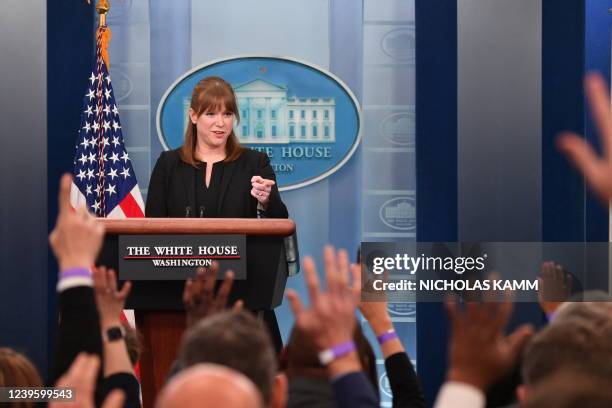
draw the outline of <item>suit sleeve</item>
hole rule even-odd
[[[166,197],[167,193],[166,189],[167,181],[167,172],[163,152],[158,159],[152,172],[148,188],[145,212],[146,217],[168,217],[168,210],[166,204]]]
[[[362,372],[352,372],[332,381],[332,385],[334,392],[337,408],[378,408],[380,404],[370,383]]]
[[[102,356],[102,344],[100,336],[99,319],[92,287],[84,286],[79,286],[62,291],[59,296],[59,321],[57,332],[54,367],[51,380],[53,384],[67,371],[79,352],[85,352]]]
[[[276,183],[272,188],[270,195],[270,199],[267,210],[265,212],[266,218],[288,218],[288,212],[286,207],[282,200]],[[270,179],[276,181],[276,177],[268,156],[262,153],[259,161],[258,172],[261,177],[265,179]]]

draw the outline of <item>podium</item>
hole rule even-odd
[[[244,235],[246,239],[246,279],[235,279],[229,299],[229,305],[242,298],[245,308],[255,312],[269,312],[281,304],[288,274],[287,261],[284,238],[295,233],[295,223],[290,219],[170,218],[141,218],[137,219],[98,219],[107,228],[104,245],[97,263],[116,269],[120,280],[122,275],[119,265],[119,237],[128,235],[204,235]],[[132,289],[126,304],[126,309],[134,309],[137,327],[142,335],[142,352],[140,363],[143,404],[145,408],[152,407],[158,391],[166,382],[172,363],[175,359],[185,327],[185,317],[182,301],[184,280],[146,280],[146,271],[142,271],[144,280],[132,280]]]

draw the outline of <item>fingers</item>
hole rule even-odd
[[[564,152],[583,175],[593,190],[604,199],[608,199],[608,192],[610,188],[607,184],[609,172],[606,165],[600,159],[590,145],[578,135],[571,133],[563,133],[558,140],[558,147]]]
[[[187,279],[185,282],[183,293],[183,303],[187,306],[192,306],[193,302],[192,303],[193,286],[194,284],[192,279]]]
[[[259,201],[265,204],[265,203],[269,198],[273,185],[275,185],[275,181],[271,180],[265,179],[259,176],[253,176],[251,180],[252,186],[251,195]]]
[[[58,198],[58,203],[59,215],[66,212],[71,211],[70,198],[70,193],[72,182],[72,176],[68,173],[66,173],[61,176],[60,182]]]
[[[304,276],[310,300],[313,302],[318,298],[319,290],[319,281],[316,268],[314,261],[311,257],[308,256],[304,258],[303,264],[304,272]]]
[[[216,279],[219,266],[217,262],[213,262],[212,266],[208,269],[204,275],[205,278],[202,292],[202,296],[205,304],[210,305],[214,304],[213,293],[214,295],[214,288],[216,283]]]
[[[286,297],[288,298],[291,310],[294,315],[296,319],[301,315],[304,309],[303,304],[299,296],[296,291],[290,289],[290,290],[287,291]]]
[[[118,293],[117,292],[117,285],[116,274],[114,270],[112,269],[108,269],[106,273],[106,277],[107,287],[110,288],[112,294]],[[124,286],[122,290],[125,288],[125,283]]]
[[[80,374],[85,384],[93,389],[95,383],[99,368],[100,364],[100,359],[95,355],[90,355],[92,356],[87,356],[85,361],[82,366],[82,370]]]
[[[353,283],[352,288],[353,295],[356,301],[359,302],[361,298],[361,289],[362,285],[361,280],[361,264],[352,264],[350,267],[352,278]]]
[[[336,253],[334,247],[327,244],[324,248],[324,252],[323,256],[327,290],[331,293],[336,293],[338,290],[338,281],[337,264]]]
[[[224,309],[227,304],[227,301],[233,284],[234,276],[234,271],[228,270],[225,275],[225,277],[217,293],[217,297],[215,303],[215,307],[219,310]]]
[[[102,408],[122,408],[125,401],[125,393],[119,389],[115,389],[109,394],[102,404]]]
[[[251,180],[251,183],[254,184],[260,184],[270,187],[276,184],[274,180],[269,179],[265,179],[260,176],[253,176]]]
[[[132,286],[132,283],[129,281],[125,281],[122,288],[117,294],[117,295],[119,298],[119,299],[123,300],[127,299],[128,296]]]
[[[511,334],[507,337],[506,341],[507,341],[512,354],[512,355],[517,356],[521,351],[527,343],[527,342],[532,336],[534,332],[534,328],[529,324],[524,324],[518,328]]]
[[[610,99],[606,83],[599,73],[591,73],[586,75],[584,82],[586,96],[589,102],[591,114],[599,131],[600,138],[605,157],[609,159],[612,158],[612,117],[610,111]]]
[[[244,306],[244,301],[242,300],[237,300],[234,304],[232,308],[232,309],[234,312],[238,312],[242,310]]]
[[[337,266],[338,270],[337,273],[338,275],[337,282],[342,290],[348,288],[349,280],[350,267],[350,263],[348,253],[345,249],[341,249],[338,253],[337,258]]]

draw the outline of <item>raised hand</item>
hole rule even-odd
[[[49,236],[50,245],[58,261],[60,271],[78,267],[88,268],[92,266],[101,248],[104,234],[104,227],[96,221],[96,218],[83,207],[73,210],[70,204],[70,193],[72,178],[69,174],[64,174],[61,179],[58,200],[58,214],[55,227]]]
[[[71,388],[74,398],[73,402],[58,401],[49,403],[49,408],[61,408],[65,407],[86,408],[95,408],[94,399],[95,383],[100,363],[98,356],[80,353],[75,360],[65,375],[60,378],[56,384],[57,388]],[[101,408],[117,408],[122,407],[125,397],[123,391],[119,390],[112,391],[104,402]]]
[[[549,315],[557,310],[559,306],[565,302],[570,297],[573,283],[571,275],[566,275],[561,266],[550,261],[542,263],[541,270],[541,276],[539,279],[540,290],[538,292],[539,303],[544,312]]]
[[[259,203],[265,208],[266,208],[269,202],[271,192],[272,188],[275,184],[275,180],[265,179],[260,176],[253,176],[251,179],[252,187],[251,191],[251,195],[256,198]]]
[[[296,321],[297,327],[312,337],[313,341],[321,351],[352,340],[356,322],[355,313],[359,300],[359,285],[349,286],[349,274],[352,274],[354,283],[359,279],[359,266],[349,264],[348,255],[345,250],[340,250],[337,254],[333,247],[327,245],[324,250],[324,261],[327,286],[327,291],[323,291],[320,286],[315,264],[311,257],[305,257],[303,265],[305,278],[310,300],[310,309],[304,306],[298,294],[292,290],[288,291],[287,296]]]
[[[601,143],[602,153],[601,157],[580,135],[569,132],[563,133],[558,140],[558,146],[582,173],[589,187],[606,203],[612,199],[612,115],[610,111],[610,100],[606,83],[600,74],[591,73],[585,76],[584,85],[586,97],[589,103],[591,114],[598,130]]]
[[[219,266],[217,262],[213,262],[211,268],[206,268],[202,267],[198,268],[194,279],[190,279],[186,281],[183,294],[183,301],[185,306],[187,317],[187,326],[189,327],[196,323],[201,319],[224,310],[227,306],[228,298],[233,284],[234,274],[231,270],[226,272],[224,279],[216,295],[214,293],[214,289]],[[239,300],[233,306],[233,310],[241,310],[243,305],[243,301]]]
[[[460,310],[455,299],[446,301],[446,307],[452,331],[451,335],[449,355],[450,363],[447,374],[448,380],[470,384],[484,391],[489,386],[512,369],[517,362],[520,352],[533,333],[533,328],[529,325],[523,325],[507,337],[503,334],[512,310],[512,305],[507,299],[502,302],[491,302],[485,303],[467,302],[464,310]]]
[[[103,326],[113,323],[120,324],[120,317],[131,288],[131,282],[125,282],[120,291],[118,291],[115,271],[112,269],[107,269],[104,265],[93,269],[93,281],[95,292],[95,296],[101,323]]]

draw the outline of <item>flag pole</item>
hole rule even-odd
[[[97,34],[101,36],[101,41],[100,48],[102,56],[108,70],[110,70],[110,63],[108,51],[108,46],[110,42],[111,36],[111,32],[106,23],[106,16],[110,8],[110,4],[108,0],[98,0],[96,6],[96,10],[99,15]]]

